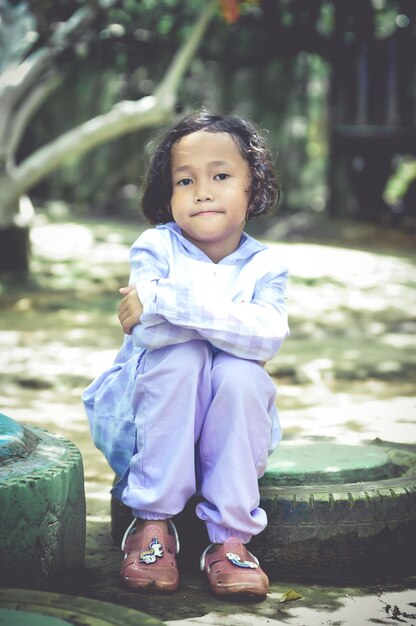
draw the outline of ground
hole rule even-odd
[[[267,600],[260,604],[238,605],[212,600],[203,579],[197,574],[185,576],[179,593],[173,597],[138,595],[122,590],[118,584],[120,553],[110,538],[109,490],[113,477],[100,453],[92,446],[80,397],[83,388],[112,361],[123,336],[117,320],[118,290],[128,278],[128,248],[139,231],[137,225],[83,220],[63,221],[53,220],[45,213],[38,215],[32,234],[32,280],[25,287],[6,280],[1,285],[0,392],[3,402],[2,411],[14,419],[49,430],[74,442],[82,452],[85,470],[88,536],[85,579],[79,594],[138,608],[172,625],[216,624],[224,626],[285,623],[299,626],[383,623],[416,625],[416,578],[386,582],[384,572],[372,587],[325,587],[300,581],[275,581]],[[288,304],[292,334],[278,356],[266,366],[278,386],[278,403],[286,439],[324,437],[328,440],[355,443],[379,438],[402,443],[416,443],[415,347],[416,343],[416,253],[404,241],[391,238],[344,237],[346,232],[363,232],[355,227],[323,242],[314,239],[278,242],[276,228],[259,233],[280,249],[291,273]],[[294,589],[302,598],[282,603],[287,590]]]

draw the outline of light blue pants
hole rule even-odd
[[[122,494],[123,503],[132,509],[135,516],[149,520],[167,519],[182,511],[189,498],[199,492],[205,500],[196,507],[197,516],[204,521],[211,541],[221,543],[232,535],[246,543],[267,526],[267,515],[259,506],[258,478],[265,472],[272,439],[276,440],[276,427],[280,433],[275,405],[276,388],[263,367],[256,362],[238,358],[224,352],[213,353],[211,345],[203,341],[191,341],[148,352],[141,363],[137,374],[134,397],[134,408],[137,433],[137,453],[132,457],[127,478],[127,484]]]

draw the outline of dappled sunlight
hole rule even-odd
[[[111,365],[115,355],[113,349],[92,351],[90,347],[67,345],[73,342],[74,338],[73,333],[69,333],[67,341],[42,338],[35,348],[33,343],[27,337],[24,345],[12,344],[6,340],[6,345],[13,348],[13,356],[1,349],[0,354],[0,368],[3,373],[3,383],[8,379],[13,380],[23,387],[44,388],[56,388],[61,383],[66,387],[71,387],[75,385],[82,388],[93,375],[104,367]],[[2,338],[0,336],[0,346],[3,347]]]
[[[284,436],[289,439],[303,437],[307,438],[324,437],[343,443],[354,444],[378,438],[387,441],[407,443],[416,441],[416,399],[412,397],[396,397],[379,400],[352,395],[348,393],[321,393],[321,403],[296,409],[282,409],[284,425]]]
[[[411,616],[415,615],[414,598],[414,589],[407,592],[379,591],[380,596],[378,604],[374,602],[374,588],[363,591],[347,587],[329,588],[313,585],[294,585],[301,598],[301,602],[283,602],[282,599],[289,588],[288,583],[273,584],[273,589],[268,595],[268,603],[256,606],[256,613],[245,611],[234,605],[233,610],[220,609],[186,620],[187,626],[233,626],[237,624],[243,626],[275,626],[283,624],[291,625],[324,626],[361,626],[368,623],[390,624],[399,623],[412,624],[406,619],[394,617],[394,608],[400,606],[399,616]],[[177,620],[166,620],[166,626],[174,626]],[[336,622],[333,614],[336,610]]]
[[[289,265],[291,277],[288,304],[292,334],[277,357],[267,364],[268,371],[279,379],[289,378],[299,391],[302,406],[310,404],[311,385],[329,389],[329,396],[324,402],[330,401],[333,385],[340,381],[362,381],[377,380],[388,389],[388,396],[394,399],[396,382],[414,382],[416,375],[415,342],[416,312],[415,266],[414,259],[311,244],[278,244]],[[322,404],[313,419],[325,423]],[[416,420],[416,410],[409,406],[411,419]],[[296,394],[291,394],[289,405],[294,406]],[[345,401],[352,400],[354,394],[350,393]],[[279,406],[285,403],[285,398],[280,397]],[[390,420],[396,419],[392,412]]]
[[[390,282],[407,283],[415,284],[415,277],[414,272],[416,264],[415,260],[370,252],[326,245],[296,243],[290,244],[267,242],[270,246],[278,246],[289,266],[292,275],[303,280],[317,279],[321,281],[328,277],[338,284],[364,289],[382,284],[386,285]]]
[[[383,336],[380,339],[383,344],[397,348],[404,349],[408,348],[414,350],[416,349],[416,335],[407,334],[405,335],[391,333]]]
[[[44,215],[40,215],[31,233],[31,242],[33,254],[32,264],[33,272],[40,287],[45,288],[72,290],[95,293],[104,289],[116,295],[119,287],[125,284],[129,274],[129,248],[140,232],[140,226],[132,228],[128,225],[119,224],[111,221],[101,223],[86,219],[81,223],[49,223]]]
[[[410,590],[406,593],[400,592],[384,592],[377,605],[374,604],[374,597],[369,593],[356,594],[352,589],[343,594],[339,593],[337,599],[338,605],[336,615],[336,621],[327,621],[329,612],[334,610],[326,594],[321,606],[312,605],[320,611],[313,614],[308,610],[311,605],[306,591],[306,606],[291,605],[287,623],[302,624],[308,624],[308,626],[321,626],[321,624],[356,624],[357,626],[368,623],[391,624],[399,622],[410,624],[406,619],[393,619],[393,608],[400,605],[402,611],[411,616],[415,614],[414,601],[414,590]]]
[[[31,241],[33,252],[37,257],[57,260],[71,260],[80,257],[84,257],[93,249],[94,239],[92,232],[86,227],[76,224],[67,223],[65,224],[49,224],[35,228],[31,234]]]
[[[355,444],[379,439],[403,443],[416,442],[415,345],[415,288],[413,259],[309,244],[278,244],[291,274],[288,304],[292,333],[277,356],[266,365],[278,388],[278,404],[285,441],[313,441],[317,438],[344,444]],[[119,572],[120,551],[111,539],[110,494],[114,476],[102,454],[93,445],[81,397],[83,389],[105,368],[111,365],[124,337],[116,315],[119,302],[118,288],[126,283],[129,273],[128,248],[139,233],[129,225],[81,223],[81,229],[55,224],[53,231],[37,236],[35,227],[34,288],[2,291],[0,298],[2,322],[0,333],[0,390],[3,412],[19,422],[43,428],[73,442],[80,450],[83,457],[88,526],[87,557],[107,564],[90,584],[90,592],[105,600],[106,589],[112,588]],[[279,601],[291,585],[274,583],[268,602],[256,606],[256,614],[232,611],[201,610],[198,617],[189,619],[189,624],[231,624],[295,623],[321,624],[336,610],[346,619],[367,611],[366,599],[349,590],[324,590],[325,602],[312,586],[296,586],[303,598],[289,606]],[[136,599],[120,591],[119,599],[127,606]],[[199,580],[186,583],[190,589],[198,588]],[[50,244],[49,238],[52,232],[57,239]],[[380,620],[385,607],[380,603]],[[374,616],[374,605],[367,609]],[[62,240],[57,234],[62,227]]]
[[[378,438],[403,442],[416,441],[415,377],[416,303],[415,258],[311,244],[273,244],[279,248],[290,269],[290,280],[288,306],[292,333],[279,354],[265,366],[278,385],[278,404],[286,438],[326,436],[346,443]],[[3,410],[15,419],[44,427],[74,441],[83,451],[89,487],[107,467],[101,454],[93,448],[81,399],[82,390],[112,362],[124,338],[117,318],[118,288],[127,282],[129,270],[129,248],[140,231],[129,224],[86,222],[50,225],[41,217],[32,232],[35,288],[3,294],[0,300],[2,323],[0,334],[0,390],[3,400]],[[110,485],[113,477],[103,474]]]

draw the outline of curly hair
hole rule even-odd
[[[170,205],[172,194],[171,165],[171,147],[183,137],[194,132],[203,130],[208,132],[229,133],[236,143],[243,158],[247,161],[251,173],[250,196],[248,211],[248,218],[269,213],[279,201],[280,193],[269,152],[264,139],[253,124],[237,116],[226,116],[216,115],[205,112],[198,112],[187,116],[169,130],[162,139],[151,160],[144,183],[144,191],[142,201],[143,213],[150,222],[154,224],[166,223],[172,220]]]

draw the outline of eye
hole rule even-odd
[[[227,179],[231,176],[229,174],[225,173],[218,173],[218,174],[214,176],[214,180],[218,180],[222,181]]]
[[[176,183],[177,185],[186,186],[190,185],[193,182],[191,178],[185,178],[181,179]]]

